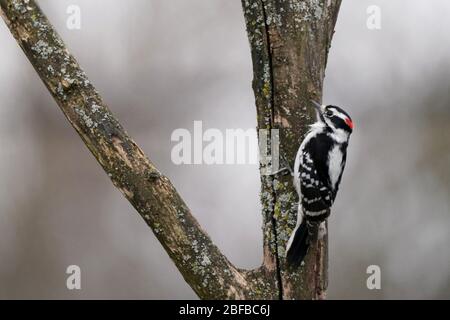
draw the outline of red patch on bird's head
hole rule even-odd
[[[345,122],[348,126],[349,128],[353,130],[354,126],[353,122],[348,117],[347,119],[346,117]]]

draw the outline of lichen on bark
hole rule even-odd
[[[220,251],[202,229],[167,177],[159,171],[130,137],[110,110],[35,1],[31,0],[0,0],[0,14],[30,62],[68,120],[114,184],[134,207],[154,233],[187,282],[201,299],[250,299],[321,298],[326,284],[326,241],[316,244],[306,263],[306,267],[298,271],[287,270],[284,264],[284,245],[295,224],[296,204],[296,195],[289,178],[281,176],[261,175],[261,199],[263,206],[264,257],[262,266],[254,270],[242,270],[235,267]],[[292,160],[300,139],[312,117],[306,108],[309,98],[320,98],[327,53],[340,4],[339,0],[310,0],[306,1],[286,0],[242,0],[251,49],[254,73],[253,87],[255,92],[258,129],[280,129],[282,154]]]
[[[0,0],[0,12],[10,30],[62,111],[114,184],[131,203],[150,227],[184,277],[199,297],[220,299],[233,298],[265,298],[267,293],[263,286],[259,289],[260,295],[256,294],[252,283],[248,281],[245,274],[232,265],[213,243],[209,237],[201,228],[169,180],[161,174],[143,152],[129,136],[109,109],[100,95],[56,32],[34,0]]]
[[[323,81],[329,48],[340,4],[340,0],[242,0],[253,64],[254,76],[253,84],[259,128],[272,129],[279,129],[280,139],[280,154],[286,159],[291,159],[291,167],[297,150],[303,137],[314,119],[313,109],[308,107],[311,99],[321,100]],[[298,197],[293,186],[291,176],[261,176],[263,213],[264,221],[270,222],[265,224],[264,237],[265,251],[270,252],[270,260],[276,261],[278,272],[278,284],[281,298],[286,299],[304,298],[309,299],[323,298],[327,282],[327,242],[326,238],[312,246],[303,266],[298,270],[289,270],[285,263],[285,246],[296,223]]]

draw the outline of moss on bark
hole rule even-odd
[[[322,296],[326,283],[326,241],[317,244],[301,271],[287,271],[284,264],[284,245],[295,224],[296,204],[296,194],[289,178],[262,175],[261,200],[263,204],[264,260],[262,267],[251,271],[236,269],[219,250],[200,226],[167,177],[162,175],[122,127],[41,10],[34,0],[0,0],[0,14],[45,85],[68,120],[115,185],[129,201],[150,227],[185,279],[201,299],[249,299],[316,298]],[[319,0],[298,1],[242,0],[252,54],[254,71],[253,87],[255,92],[259,128],[269,129],[276,128],[281,129],[281,151],[288,159],[292,159],[308,124],[312,119],[312,115],[306,107],[310,98],[320,98],[327,53],[339,7],[340,0],[323,1]]]

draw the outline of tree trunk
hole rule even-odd
[[[325,290],[327,270],[326,240],[317,243],[307,258],[305,266],[297,271],[287,270],[284,261],[284,246],[295,223],[297,198],[290,178],[261,175],[264,228],[264,262],[260,268],[250,271],[237,269],[219,250],[200,226],[169,180],[161,174],[126,132],[114,116],[34,0],[0,0],[0,14],[61,110],[117,188],[121,191],[153,231],[187,282],[201,299],[261,299],[322,298]],[[259,128],[280,129],[282,154],[292,160],[301,138],[312,119],[312,114],[306,107],[310,98],[320,98],[327,55],[339,6],[341,0],[275,1],[243,1],[254,66],[254,84]]]
[[[280,154],[286,159],[290,159],[292,164],[301,141],[308,128],[315,118],[310,99],[321,100],[323,81],[328,53],[341,0],[291,0],[287,1],[269,0],[242,0],[243,7],[252,54],[254,76],[253,85],[256,101],[258,124],[260,129],[279,129],[280,141]],[[298,271],[288,270],[285,263],[285,246],[296,223],[298,198],[290,176],[275,176],[261,175],[264,228],[264,265],[276,264],[278,284],[282,299],[308,299],[323,298],[327,285],[327,237],[312,246],[303,266]]]

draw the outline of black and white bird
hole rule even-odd
[[[287,263],[291,266],[296,267],[300,265],[308,251],[310,243],[313,238],[322,236],[321,231],[325,230],[325,220],[329,217],[331,207],[336,197],[338,191],[346,161],[348,142],[354,126],[351,117],[342,109],[333,105],[323,106],[312,100],[312,102],[317,111],[317,120],[312,126],[302,143],[297,153],[294,168],[294,184],[299,196],[299,203],[297,217],[297,224],[287,244],[286,253]]]

